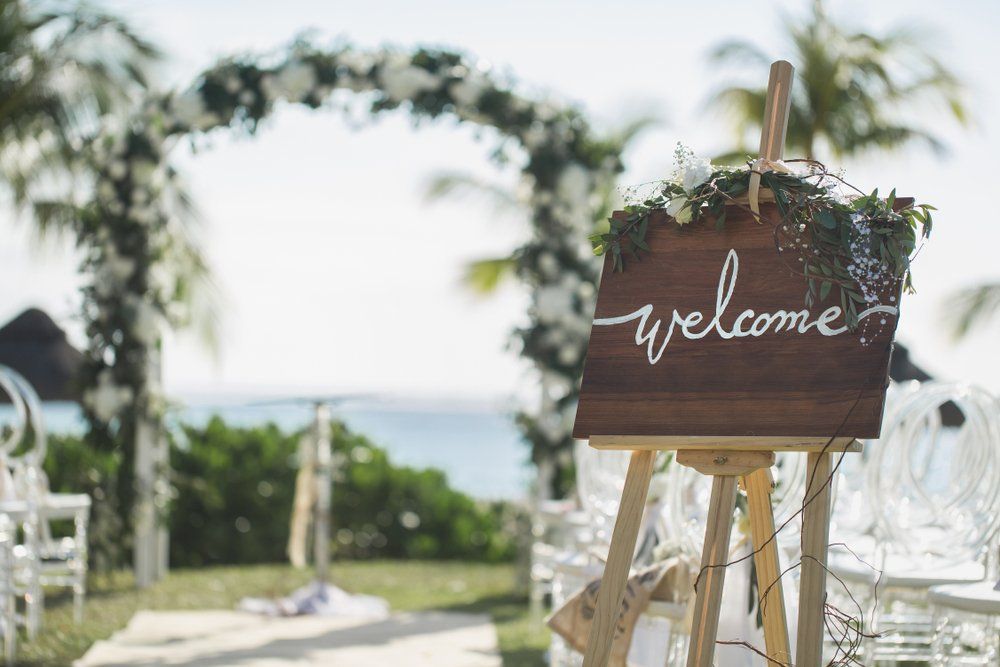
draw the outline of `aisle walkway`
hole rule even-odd
[[[136,614],[126,628],[105,641],[97,642],[76,665],[80,667],[163,667],[177,665],[197,667],[304,667],[308,666],[365,667],[373,666],[406,667],[501,667],[495,629],[488,615],[430,612],[395,614],[386,619],[371,621],[306,616],[290,618],[268,618],[237,611],[163,612],[142,611]]]

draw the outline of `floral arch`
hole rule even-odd
[[[603,208],[603,197],[621,166],[618,150],[610,143],[596,140],[579,112],[519,95],[510,82],[492,74],[488,67],[453,51],[421,49],[408,53],[390,50],[365,51],[346,45],[326,51],[299,40],[278,59],[228,58],[201,74],[188,90],[152,96],[124,128],[107,128],[91,145],[98,176],[93,199],[80,210],[78,231],[85,256],[83,271],[93,278],[83,289],[85,322],[89,343],[84,407],[95,443],[120,451],[131,471],[132,446],[143,428],[156,428],[163,410],[155,368],[161,329],[182,324],[189,315],[182,306],[201,261],[185,237],[167,154],[176,141],[224,128],[252,134],[281,100],[317,109],[329,106],[333,92],[341,88],[370,96],[372,115],[404,107],[416,121],[450,115],[455,121],[496,128],[502,137],[496,156],[501,156],[509,143],[522,146],[526,154],[522,175],[529,185],[533,235],[516,253],[516,275],[533,289],[530,325],[516,332],[521,354],[531,360],[541,374],[544,398],[538,413],[518,416],[536,462],[567,456],[571,448],[571,420],[593,307],[597,269],[587,238]]]

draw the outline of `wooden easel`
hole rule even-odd
[[[739,437],[591,436],[589,445],[598,449],[632,450],[621,502],[600,587],[583,667],[605,667],[608,661],[657,451],[677,451],[676,462],[714,478],[695,604],[687,667],[712,667],[726,568],[738,479],[746,491],[767,655],[775,666],[820,667],[822,659],[823,627],[830,506],[830,487],[827,482],[832,470],[832,453],[861,450],[854,438]],[[781,582],[771,494],[773,483],[770,472],[777,451],[807,452],[807,484],[803,516],[801,580],[799,598],[797,651],[792,661]],[[786,134],[793,70],[789,63],[780,60],[771,66],[759,156],[771,161],[781,159]],[[759,185],[759,176],[752,176],[750,186],[752,199]]]

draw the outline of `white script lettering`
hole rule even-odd
[[[704,314],[696,310],[683,317],[674,309],[662,341],[657,345],[657,339],[662,322],[659,318],[650,324],[654,305],[648,304],[627,315],[594,319],[594,326],[612,326],[638,320],[634,342],[639,346],[646,345],[649,364],[657,364],[678,327],[684,337],[691,340],[701,339],[714,330],[723,339],[761,336],[773,327],[774,332],[796,332],[803,334],[813,327],[823,336],[837,336],[849,330],[845,325],[833,326],[834,321],[842,315],[840,306],[832,306],[826,309],[810,322],[811,313],[806,309],[795,311],[778,310],[773,313],[756,313],[750,309],[744,311],[737,316],[731,328],[727,329],[721,320],[734,292],[738,275],[739,259],[735,249],[731,249],[722,268],[717,293],[715,314],[700,331],[692,330],[705,320]],[[898,314],[896,307],[878,305],[865,310],[858,314],[859,321],[875,313]]]

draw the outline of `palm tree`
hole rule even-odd
[[[925,48],[935,38],[906,26],[890,30],[881,36],[852,31],[834,22],[826,13],[821,0],[814,0],[811,13],[805,21],[788,19],[785,24],[790,62],[795,63],[797,79],[793,92],[786,147],[791,155],[810,158],[849,158],[874,149],[892,151],[919,142],[940,153],[944,145],[929,129],[909,123],[913,110],[937,106],[961,125],[970,122],[963,100],[965,90],[957,77]],[[713,94],[708,107],[729,114],[736,132],[736,148],[719,157],[720,161],[742,160],[754,153],[762,121],[766,87],[730,85]],[[755,45],[739,39],[718,44],[711,53],[712,62],[728,66],[750,66],[758,77],[774,59]]]
[[[79,157],[85,138],[93,134],[109,113],[122,112],[138,101],[147,84],[147,69],[159,58],[159,51],[118,17],[74,0],[0,0],[0,183],[18,209],[31,208],[41,229],[55,223],[69,223],[73,208],[56,204],[67,191],[67,177],[80,168]]]

